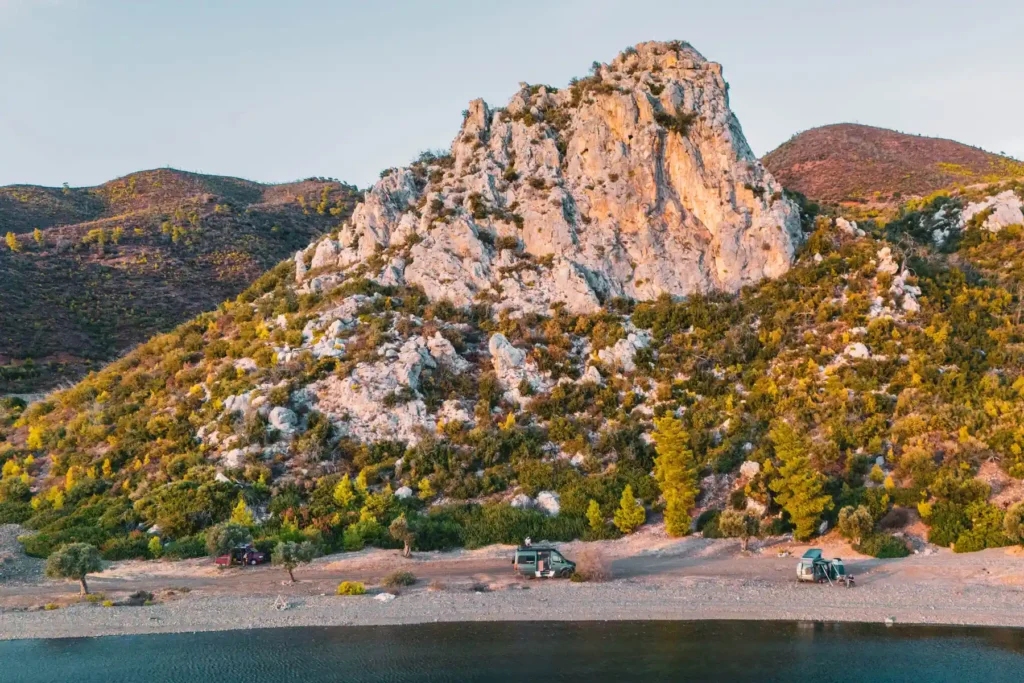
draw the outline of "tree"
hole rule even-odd
[[[151,555],[155,558],[159,558],[162,554],[163,546],[159,536],[152,536],[148,543],[148,548]]]
[[[87,574],[100,571],[102,567],[99,551],[95,546],[85,543],[74,543],[63,545],[48,557],[45,566],[45,572],[48,577],[74,579],[80,582],[80,594],[85,595],[89,594],[86,578]]]
[[[856,509],[851,506],[844,506],[839,513],[837,527],[841,536],[850,541],[855,545],[859,545],[862,540],[871,533],[874,527],[874,520],[868,509],[860,505]]]
[[[823,492],[825,478],[811,466],[807,453],[809,448],[807,442],[787,423],[779,422],[769,433],[779,463],[778,477],[769,484],[770,488],[777,493],[776,500],[789,515],[795,527],[794,537],[799,540],[806,540],[812,536],[822,513],[833,508],[834,504],[831,497]]]
[[[246,527],[251,527],[254,523],[254,518],[252,513],[241,496],[240,496],[230,518],[230,522]]]
[[[341,479],[336,486],[333,493],[334,502],[340,507],[346,510],[350,508],[355,501],[356,497],[355,489],[347,472]]]
[[[599,532],[603,530],[605,525],[604,517],[601,512],[600,507],[596,500],[590,499],[586,513],[586,516],[591,530],[595,532]]]
[[[1017,544],[1024,544],[1024,503],[1016,503],[1008,508],[1004,517],[1004,532],[1008,539]]]
[[[697,466],[693,454],[687,446],[688,436],[680,420],[670,416],[655,420],[655,431],[653,435],[657,454],[655,461],[655,476],[666,502],[665,516],[666,530],[671,536],[681,536],[689,533],[691,522],[690,511],[694,505],[699,491]]]
[[[759,519],[740,510],[729,509],[722,512],[718,520],[720,530],[725,537],[741,538],[741,550],[746,553],[750,538],[758,535],[760,527]]]
[[[226,522],[210,528],[206,533],[207,548],[211,555],[216,556],[227,554],[235,547],[248,545],[252,540],[251,533],[247,527],[233,522]]]
[[[309,563],[316,556],[314,545],[308,541],[297,543],[293,541],[283,541],[278,543],[272,554],[272,563],[285,568],[288,573],[292,583],[296,582],[293,571],[301,563]]]
[[[415,534],[410,527],[404,513],[394,519],[389,526],[389,533],[394,539],[403,543],[403,550],[402,555],[407,558],[411,556],[411,546],[415,539]]]
[[[16,235],[12,232],[8,231],[5,238],[7,245],[12,252],[19,252],[22,250],[22,246]]]
[[[42,232],[38,227],[33,230],[33,238],[36,243],[40,247],[44,246],[44,236]]]
[[[614,513],[614,524],[623,534],[629,534],[645,522],[646,516],[644,508],[635,498],[631,485],[626,485],[621,496],[619,509]]]

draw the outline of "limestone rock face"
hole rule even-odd
[[[721,66],[708,61],[688,44],[650,42],[624,52],[586,78],[563,90],[523,84],[504,109],[492,109],[481,100],[471,102],[449,157],[426,156],[409,168],[393,170],[373,187],[335,238],[327,237],[314,247],[310,269],[362,269],[362,274],[381,283],[418,285],[433,299],[447,299],[458,306],[489,300],[497,311],[546,313],[556,303],[575,313],[591,312],[613,296],[651,299],[663,293],[682,295],[716,289],[734,291],[746,284],[785,273],[801,238],[798,210],[751,151],[731,110]],[[319,275],[310,290],[325,286]]]
[[[963,226],[977,215],[984,213],[985,215],[982,227],[992,232],[997,232],[1010,225],[1024,225],[1024,201],[1012,190],[1007,190],[982,201],[968,204],[961,213],[961,222]]]

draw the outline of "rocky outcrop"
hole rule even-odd
[[[523,84],[504,109],[492,109],[480,99],[470,103],[461,130],[446,157],[427,156],[408,168],[392,170],[368,192],[347,225],[314,247],[309,269],[355,269],[383,284],[417,284],[431,297],[463,306],[482,300],[494,302],[496,310],[547,312],[555,304],[575,313],[594,311],[610,297],[653,298],[663,293],[682,295],[714,289],[735,291],[743,285],[786,272],[801,236],[798,211],[752,153],[730,108],[721,68],[684,43],[649,43],[628,50],[565,90]],[[310,289],[324,287],[320,279]]]
[[[978,216],[981,221],[981,227],[992,232],[997,232],[1011,225],[1024,225],[1024,201],[1012,190],[1007,190],[981,201],[968,204],[961,213],[961,227],[969,224],[971,220]]]

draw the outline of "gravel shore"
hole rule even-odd
[[[795,580],[796,559],[807,546],[779,540],[764,544],[751,554],[742,554],[736,541],[698,538],[671,539],[656,527],[612,542],[562,544],[563,554],[581,559],[593,551],[601,555],[616,578],[604,583],[573,583],[566,580],[525,580],[512,577],[508,546],[446,553],[417,553],[409,560],[392,551],[371,550],[328,556],[295,571],[300,583],[289,584],[280,568],[262,567],[217,571],[209,560],[117,563],[89,579],[95,602],[80,601],[73,584],[43,580],[26,560],[13,581],[0,581],[0,639],[51,638],[265,628],[293,626],[384,625],[447,622],[540,620],[699,620],[722,619],[882,622],[1024,627],[1024,560],[1019,549],[996,549],[961,555],[937,547],[901,560],[880,560],[858,556],[840,542],[818,538],[828,557],[843,556],[858,582],[855,588],[799,583]],[[392,600],[379,601],[383,576],[397,570],[413,572],[419,580]],[[138,589],[155,593],[153,605],[103,607],[103,599],[122,600]],[[364,581],[369,592],[362,596],[336,596],[333,591],[341,580]],[[274,605],[279,600],[288,604],[282,611]]]
[[[49,638],[263,628],[288,626],[375,625],[443,622],[536,620],[540,614],[547,620],[677,620],[742,619],[882,622],[1003,626],[1024,627],[1024,592],[989,586],[964,587],[959,593],[934,590],[933,586],[871,587],[845,588],[752,580],[689,577],[669,582],[623,580],[600,584],[576,584],[565,581],[530,582],[525,589],[514,584],[502,590],[479,592],[466,589],[433,590],[413,587],[387,603],[370,596],[317,595],[286,598],[288,609],[278,611],[273,597],[207,596],[192,594],[151,606],[106,608],[96,604],[81,603],[50,611],[6,611],[0,614],[0,639]]]

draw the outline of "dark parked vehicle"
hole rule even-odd
[[[565,558],[555,548],[540,546],[521,546],[517,548],[513,562],[514,571],[518,574],[532,578],[551,578],[555,577],[568,578],[575,572],[576,564]]]
[[[215,561],[216,565],[222,566],[245,565],[256,565],[266,563],[269,558],[267,554],[259,551],[252,545],[234,547],[230,553],[217,557]]]

